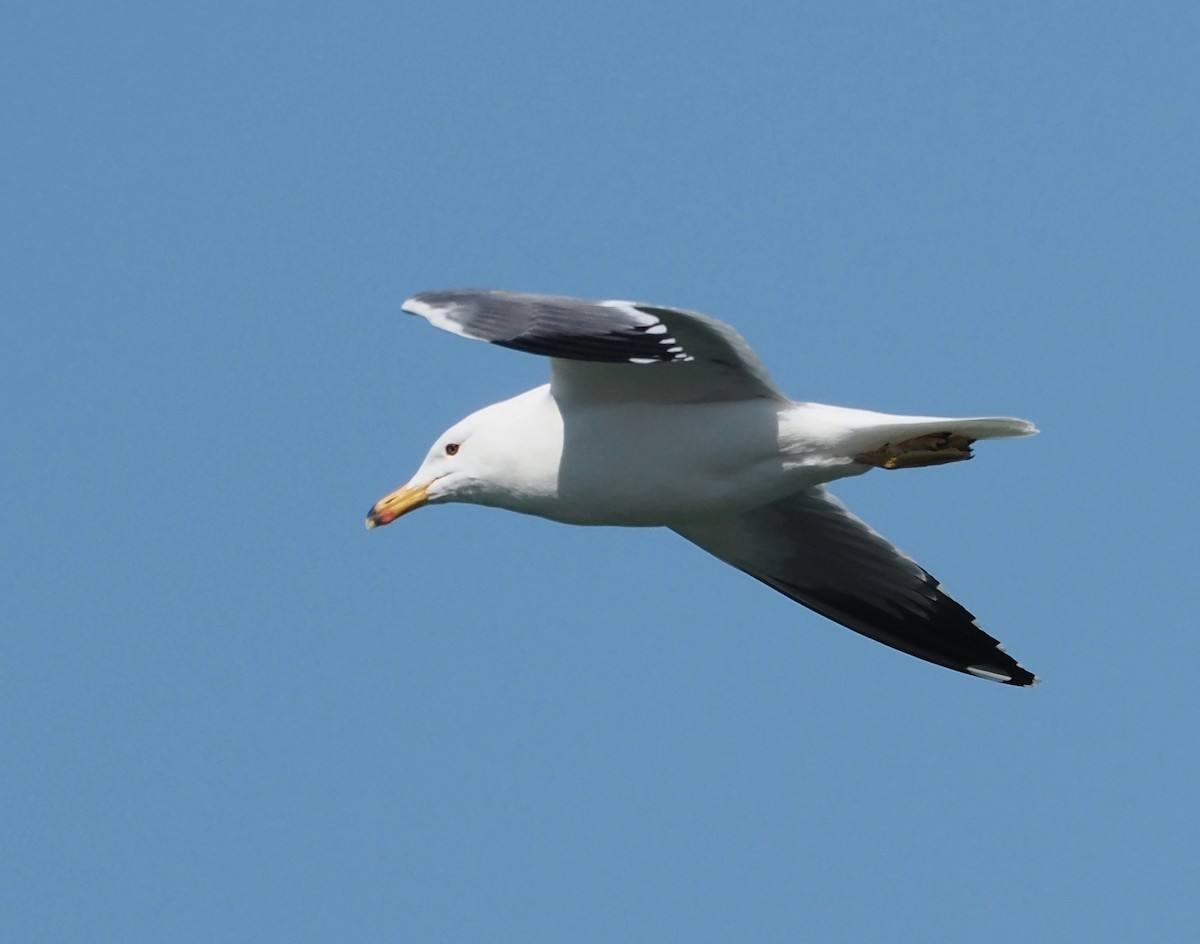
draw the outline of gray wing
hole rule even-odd
[[[552,358],[552,381],[556,396],[592,400],[604,399],[655,402],[709,402],[762,397],[784,399],[749,345],[728,325],[698,313],[625,301],[591,301],[567,297],[488,290],[462,290],[422,293],[403,302],[402,309],[454,334]]]
[[[1038,679],[1005,652],[999,642],[981,629],[972,614],[948,596],[932,576],[850,512],[841,502],[818,487],[743,514],[689,523],[673,530],[702,548],[807,607],[859,633],[927,661],[979,677],[1018,686],[1033,685]]]

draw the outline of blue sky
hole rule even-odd
[[[645,4],[40,5],[11,13],[5,30],[1,326],[4,529],[0,933],[12,941],[1115,941],[1186,938],[1197,926],[1196,694],[1194,428],[1200,241],[1200,15],[1193,3]],[[1028,416],[1044,430],[1035,440],[983,444],[973,463],[845,481],[836,494],[940,578],[1044,683],[1021,691],[946,672],[861,639],[788,602],[666,532],[568,528],[496,511],[447,506],[368,534],[361,521],[370,503],[408,478],[436,434],[470,410],[543,381],[543,361],[439,333],[397,310],[416,291],[470,285],[633,299],[697,309],[735,323],[793,397],[897,412]]]

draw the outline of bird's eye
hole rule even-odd
[[[454,456],[458,453],[460,446],[458,443],[448,443],[445,447],[445,452],[447,456]]]

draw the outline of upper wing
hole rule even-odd
[[[1000,644],[977,625],[974,616],[947,595],[933,577],[854,515],[820,486],[743,514],[689,523],[673,529],[697,545],[811,609],[855,631],[924,660],[987,679],[1024,687],[1038,680],[1008,655]]]
[[[486,290],[463,290],[423,293],[406,300],[401,307],[438,327],[466,337],[552,358],[552,381],[556,397],[592,400],[603,399],[666,403],[727,401],[760,397],[784,399],[750,347],[729,325],[697,313],[624,301],[589,301],[567,297]]]

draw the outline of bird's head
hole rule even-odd
[[[557,469],[557,451],[543,457],[537,447],[514,448],[522,439],[520,428],[545,397],[530,397],[542,393],[540,389],[485,408],[461,420],[436,439],[418,470],[405,485],[380,499],[369,511],[365,522],[368,528],[386,525],[412,510],[430,504],[457,502],[510,507],[523,496],[552,488],[553,476]],[[556,451],[558,439],[548,444]]]
[[[435,441],[418,470],[405,485],[380,499],[370,510],[366,519],[367,529],[388,524],[403,515],[424,505],[457,501],[471,501],[471,496],[479,491],[485,481],[488,465],[486,453],[486,437],[476,436],[476,413],[451,427]]]

